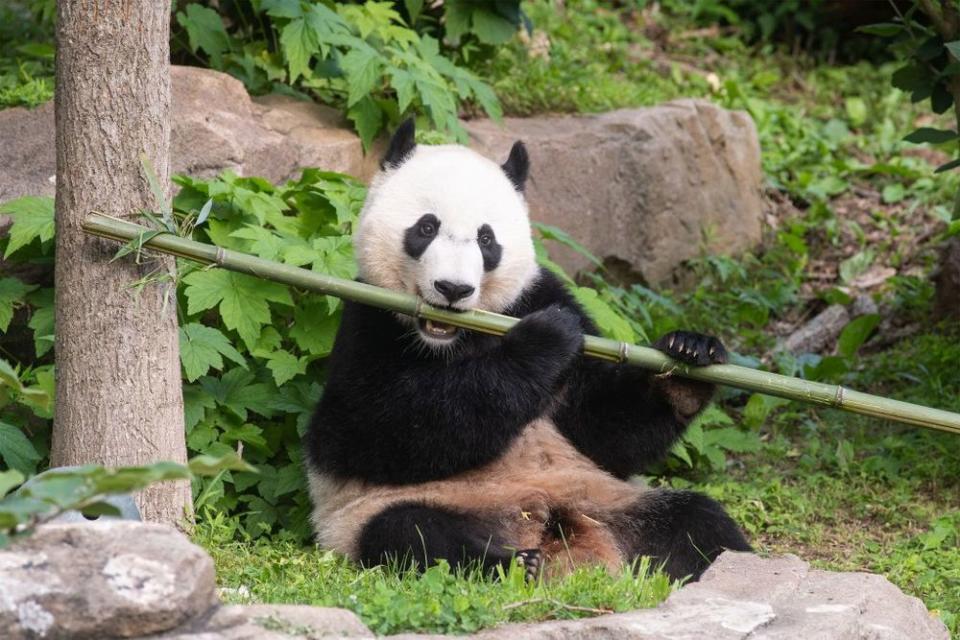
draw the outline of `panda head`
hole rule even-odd
[[[413,119],[405,121],[393,136],[378,175],[372,182],[354,238],[360,277],[371,284],[416,295],[432,305],[458,310],[481,309],[498,312],[509,306],[535,278],[538,271],[523,191],[529,168],[528,156],[522,142],[515,143],[504,165],[500,165],[461,145],[417,146]],[[421,320],[416,326],[424,343],[437,348],[452,345],[459,338],[456,327]]]

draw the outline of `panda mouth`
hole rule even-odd
[[[427,319],[419,319],[418,324],[418,328],[423,335],[432,339],[446,341],[453,340],[456,336],[458,332],[458,328],[452,325]]]

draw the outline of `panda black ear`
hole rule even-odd
[[[529,172],[529,157],[526,148],[522,141],[516,141],[512,147],[508,158],[501,168],[513,184],[516,190],[522,193],[524,191]]]
[[[401,123],[393,135],[390,141],[387,152],[380,162],[380,166],[382,170],[398,168],[414,150],[416,146],[415,137],[415,120],[411,117]]]

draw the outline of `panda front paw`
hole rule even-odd
[[[545,358],[555,358],[566,364],[583,349],[583,330],[580,319],[575,313],[556,304],[525,316],[505,335],[505,340],[514,347],[525,353]]]
[[[688,331],[674,331],[665,335],[654,343],[654,348],[677,360],[686,364],[701,366],[712,364],[725,364],[728,359],[727,351],[721,341],[716,337]]]

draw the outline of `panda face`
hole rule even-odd
[[[414,294],[433,305],[459,310],[480,309],[502,312],[532,282],[538,271],[533,247],[527,209],[521,190],[526,174],[526,156],[520,144],[503,167],[460,145],[422,146],[412,145],[412,125],[409,131],[409,146],[397,141],[399,130],[383,163],[384,170],[372,183],[354,240],[361,278],[372,284]],[[454,327],[422,320],[417,326],[420,338],[429,346],[441,348],[455,344],[460,332]]]

